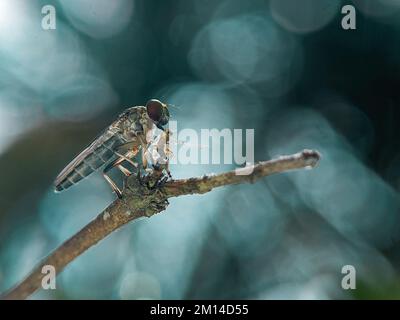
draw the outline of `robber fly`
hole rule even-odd
[[[143,167],[147,167],[147,160],[143,155],[152,138],[152,130],[156,127],[165,132],[164,126],[169,122],[169,111],[167,105],[155,99],[147,101],[146,106],[136,106],[127,109],[85,149],[61,171],[54,183],[57,192],[67,189],[100,168],[105,164],[103,171],[103,176],[110,185],[113,190],[120,199],[122,195],[121,191],[106,173],[115,166],[126,176],[132,175],[130,171],[121,164],[125,161],[136,167],[139,165],[133,161],[134,157],[142,150]]]

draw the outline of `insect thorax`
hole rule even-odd
[[[120,116],[117,122],[117,127],[120,133],[126,141],[130,141],[136,137],[140,136],[145,137],[148,131],[152,129],[154,125],[150,118],[148,116],[145,107],[141,106],[135,106],[137,107],[132,107],[128,109],[123,113]]]

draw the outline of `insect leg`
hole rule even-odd
[[[146,156],[146,153],[144,149],[142,151],[142,162],[144,169],[146,169],[148,164]]]
[[[120,171],[127,177],[128,177],[133,173],[127,169],[123,166],[121,165],[119,165],[117,166]]]
[[[117,155],[121,158],[129,163],[133,166],[137,168],[138,166],[138,164],[134,162],[131,158],[135,157],[136,155],[139,151],[139,149],[135,147],[132,151],[129,151],[124,155],[117,152],[114,153]]]
[[[165,169],[167,173],[169,178],[172,178],[172,176],[169,169],[169,159],[172,153],[169,146],[170,146],[170,137],[171,131],[168,129],[166,129],[166,147],[165,145],[166,162]]]
[[[136,168],[138,168],[138,163],[135,163],[131,158],[135,157],[139,150],[135,148],[131,151],[129,151],[124,154],[118,153],[120,152],[115,152],[116,155],[120,157],[111,163],[105,168],[106,172],[112,168],[117,167],[125,176],[129,176],[133,173],[122,165],[123,161],[126,161]]]
[[[125,156],[120,156],[122,157],[118,158],[114,161],[107,165],[105,169],[106,171],[106,172],[115,167],[117,167],[125,176],[129,176],[132,175],[132,172],[122,165],[123,161],[125,161],[129,160],[129,164],[130,162],[134,167],[138,168],[138,164],[134,162],[130,159]]]
[[[113,167],[117,166],[116,167],[126,176],[128,177],[133,173],[130,171],[121,164],[119,163],[121,163],[126,159],[122,158],[120,158],[114,163]]]
[[[143,169],[146,169],[147,167],[148,162],[147,161],[146,154],[148,151],[148,147],[146,143],[145,142],[142,137],[138,137],[141,143],[142,148],[142,152],[141,157],[142,155],[142,161]]]
[[[120,198],[122,198],[122,193],[121,191],[115,183],[107,174],[107,172],[111,169],[116,166],[120,169],[123,174],[127,176],[131,175],[131,172],[120,164],[126,159],[122,158],[118,158],[112,162],[105,167],[103,171],[103,176],[110,185],[112,189],[117,195]]]
[[[122,193],[121,191],[111,178],[103,171],[103,176],[105,179],[110,185],[113,191],[117,194],[118,198],[122,199]]]

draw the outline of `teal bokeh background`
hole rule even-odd
[[[400,80],[400,5],[394,0],[341,1],[337,0],[205,1],[82,0],[38,1],[21,0],[0,2],[0,231],[0,291],[5,290],[23,278],[36,262],[94,218],[114,197],[101,175],[94,175],[60,195],[53,192],[52,183],[59,171],[126,107],[143,104],[150,98],[157,98],[177,106],[169,111],[180,128],[255,129],[255,159],[262,160],[307,148],[319,150],[323,156],[320,166],[313,171],[299,171],[270,177],[256,184],[227,187],[202,196],[190,196],[172,200],[167,210],[159,215],[132,223],[116,232],[73,262],[57,279],[57,290],[36,292],[34,299],[140,299],[231,298],[274,299],[399,298],[400,206],[399,90]],[[174,177],[187,177],[233,169],[232,165],[178,165],[171,168]],[[351,264],[357,269],[357,290],[347,292],[341,288],[342,266]],[[341,9],[347,3],[356,7],[357,30],[343,30]],[[43,30],[41,8],[48,4],[55,6],[57,22],[56,30]]]

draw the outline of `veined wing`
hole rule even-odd
[[[74,159],[65,167],[57,177],[54,183],[56,191],[61,191],[66,189],[75,184],[95,171],[103,165],[108,162],[116,156],[115,153],[119,148],[127,142],[122,136],[118,134],[115,126],[111,125]]]

